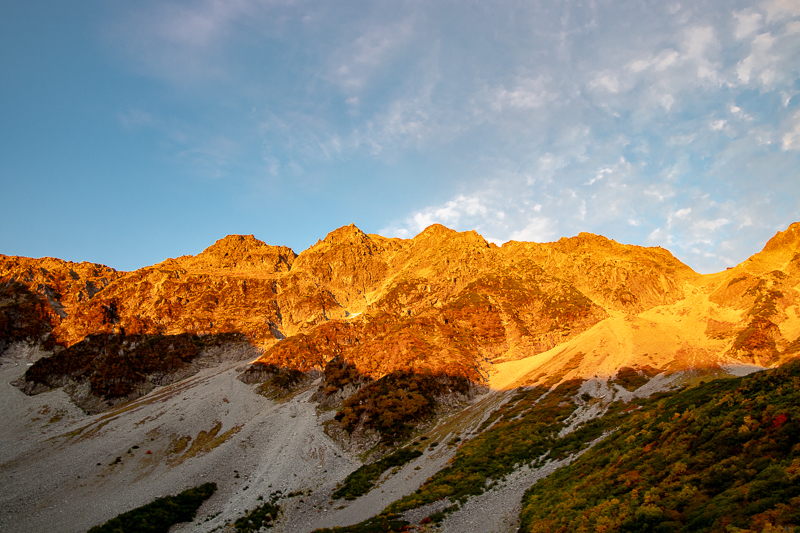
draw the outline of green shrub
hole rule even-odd
[[[280,506],[277,505],[277,501],[281,498],[281,494],[279,490],[270,496],[270,501],[261,505],[250,511],[244,516],[236,520],[233,525],[234,529],[237,533],[255,533],[261,530],[262,527],[272,527],[274,522],[280,513]]]
[[[406,449],[398,450],[376,462],[368,465],[364,465],[349,475],[344,481],[341,487],[333,493],[333,498],[343,498],[347,500],[353,500],[360,496],[369,492],[374,485],[375,481],[387,470],[394,467],[401,466],[413,459],[422,455],[422,451]]]
[[[431,523],[437,524],[443,521],[447,516],[449,514],[459,509],[459,504],[455,504],[447,507],[439,511],[433,513],[428,517]]]
[[[202,485],[186,490],[175,496],[169,496],[157,499],[151,503],[125,513],[121,514],[102,525],[91,528],[88,533],[167,533],[171,526],[183,522],[193,521],[199,506],[216,491],[217,487],[215,483],[207,483]]]
[[[563,423],[576,407],[573,397],[581,385],[581,380],[571,380],[563,383],[550,393],[544,388],[523,389],[491,416],[494,422],[493,426],[474,438],[462,444],[449,465],[438,472],[414,493],[407,496],[390,505],[387,510],[393,512],[403,512],[445,498],[461,501],[485,491],[488,479],[497,480],[512,472],[516,467],[536,461],[539,457],[549,453],[551,457],[556,458],[578,450],[594,437],[602,433],[602,427],[588,426],[570,439],[558,439],[558,433],[563,427]]]

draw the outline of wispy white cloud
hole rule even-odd
[[[668,224],[674,219],[683,219],[687,218],[690,213],[691,215],[691,208],[683,208],[676,211],[670,215],[668,219]]]
[[[786,90],[780,91],[781,101],[784,107],[788,107],[793,98],[798,94],[800,94],[800,91],[795,90]]]
[[[800,150],[800,111],[798,111],[787,121],[789,126],[787,132],[783,134],[781,141],[782,141],[781,146],[782,150],[786,151],[793,150]]]
[[[714,85],[721,83],[721,73],[719,72],[720,64],[713,59],[719,52],[719,48],[720,44],[716,36],[714,28],[709,26],[697,26],[688,29],[684,36],[683,45],[685,57],[696,64],[696,69],[697,77],[705,82]]]
[[[750,82],[752,77],[756,76],[759,81],[764,85],[769,86],[775,78],[775,72],[772,67],[776,58],[769,52],[775,42],[775,38],[768,32],[756,36],[751,43],[751,53],[737,64],[737,73],[740,81],[746,84]]]
[[[528,78],[522,78],[518,79],[516,84],[512,89],[507,89],[502,86],[494,90],[491,99],[490,107],[495,111],[502,111],[508,109],[534,109],[539,108],[558,99],[558,95],[547,90],[547,79],[539,77],[534,79]]]
[[[597,174],[585,184],[591,185],[598,181],[602,180],[606,175],[614,172],[614,169],[610,167],[606,167],[598,170]]]
[[[628,64],[628,69],[636,73],[652,68],[656,72],[661,72],[674,65],[677,65],[681,60],[681,55],[675,49],[667,49],[659,51],[658,55],[644,59],[638,59],[633,61]]]
[[[763,18],[762,14],[748,8],[741,11],[734,11],[733,15],[736,20],[736,28],[734,32],[735,39],[742,39],[758,31],[762,26],[763,22]]]
[[[517,241],[538,242],[547,242],[556,239],[558,235],[555,222],[551,219],[546,217],[530,217],[526,226],[511,233],[509,240]]]
[[[694,226],[699,230],[712,232],[718,229],[731,223],[731,221],[725,218],[718,218],[714,220],[702,220],[694,222]]]
[[[414,33],[412,20],[404,20],[399,22],[367,28],[351,42],[343,46],[333,54],[330,60],[330,78],[343,89],[346,94],[358,94],[376,73],[387,66],[388,61],[410,43]]]
[[[191,5],[175,3],[152,5],[143,4],[135,11],[129,12],[124,20],[115,21],[106,28],[107,39],[121,46],[127,60],[145,72],[176,83],[190,83],[200,79],[218,78],[226,74],[225,62],[220,56],[221,51],[234,29],[236,21],[254,14],[260,7],[256,0],[204,0]]]
[[[488,208],[482,200],[476,196],[468,196],[460,195],[442,204],[428,207],[410,214],[406,219],[395,225],[385,227],[378,232],[383,235],[406,238],[414,236],[429,226],[437,223],[454,228],[461,228],[463,219],[468,219],[473,225],[476,220],[492,219],[494,221],[502,221],[505,217],[505,212]]]
[[[178,152],[178,157],[188,160],[192,165],[201,170],[207,175],[214,177],[222,177],[224,174],[221,169],[225,167],[241,153],[240,147],[234,140],[224,137],[216,137],[205,141],[200,145],[196,145]]]
[[[153,126],[160,123],[159,119],[151,113],[145,111],[140,109],[132,109],[119,113],[118,115],[120,122],[125,129],[136,129],[144,127]]]
[[[711,122],[709,126],[712,131],[720,131],[724,129],[727,122],[727,121],[723,119],[719,119]]]
[[[588,85],[591,88],[598,88],[603,89],[611,93],[616,93],[620,92],[620,82],[616,75],[607,72],[598,74],[595,78],[590,81]]]
[[[768,0],[763,3],[763,6],[767,13],[767,20],[772,21],[776,19],[782,19],[786,17],[790,17],[800,15],[800,5],[794,0]]]
[[[411,236],[435,221],[460,229],[477,229],[498,242],[510,239],[544,240],[584,230],[604,232],[621,241],[669,245],[707,270],[719,267],[769,225],[796,215],[800,130],[797,89],[800,72],[800,9],[793,0],[747,1],[620,5],[609,3],[543,5],[503,3],[491,9],[466,5],[457,14],[440,2],[398,4],[378,10],[365,3],[339,12],[313,0],[280,3],[251,0],[203,0],[194,4],[151,5],[126,21],[117,37],[131,65],[177,85],[217,80],[220,91],[199,101],[225,100],[225,109],[257,108],[239,128],[222,120],[188,135],[180,151],[211,163],[231,166],[252,134],[262,173],[290,187],[295,177],[317,167],[320,181],[352,171],[366,173],[397,191],[390,209],[383,210],[372,224],[390,235]],[[397,186],[399,169],[422,175],[408,191]],[[129,112],[118,117],[123,126],[134,127],[145,119]],[[357,187],[338,177],[343,195]],[[771,212],[760,203],[769,195]],[[754,192],[758,179],[768,184]]]

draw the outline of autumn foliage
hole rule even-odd
[[[434,414],[438,396],[450,394],[468,394],[470,383],[466,378],[441,375],[419,374],[397,371],[368,384],[346,400],[335,417],[347,431],[351,432],[360,426],[377,431],[381,436],[382,442],[391,443],[409,436],[414,426],[431,418]]]
[[[800,359],[776,369],[760,372],[744,378],[717,380],[645,405],[622,422],[614,434],[573,463],[533,486],[523,499],[522,530],[531,533],[589,531],[652,532],[693,531],[714,533],[739,532],[795,531],[800,525],[800,420],[797,409],[800,404]]]

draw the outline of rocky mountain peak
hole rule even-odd
[[[344,250],[357,251],[360,255],[362,252],[369,254],[376,250],[380,247],[370,237],[353,224],[341,227],[327,234],[325,238],[321,240],[302,252],[298,257],[297,268],[312,262],[318,262],[320,257],[326,256],[332,252],[340,253]]]
[[[766,244],[763,249],[732,269],[735,273],[747,272],[756,276],[760,276],[772,271],[782,271],[795,275],[800,273],[800,223],[793,223],[786,230],[777,232]]]
[[[456,231],[439,224],[433,224],[426,228],[413,239],[416,242],[423,242],[440,241],[457,237],[460,234]]]
[[[211,257],[225,257],[229,256],[239,258],[256,249],[259,249],[268,246],[264,242],[257,239],[252,235],[230,235],[218,240],[212,245],[205,249],[200,255]]]
[[[330,244],[346,244],[353,245],[363,243],[370,238],[366,234],[353,224],[351,224],[339,228],[329,233],[322,242]]]
[[[612,248],[616,245],[620,245],[617,242],[602,236],[586,232],[580,232],[577,236],[569,238],[567,237],[563,237],[556,242],[563,248],[571,249],[580,248]]]
[[[419,245],[444,247],[461,246],[465,245],[472,246],[477,246],[483,248],[488,248],[489,244],[483,237],[474,230],[463,232],[458,232],[439,224],[433,224],[424,230],[413,239],[414,244]]]
[[[766,243],[763,249],[764,252],[780,251],[788,248],[795,251],[800,247],[800,221],[792,224],[784,231],[780,231]]]
[[[252,235],[229,235],[217,241],[198,255],[191,258],[186,262],[193,268],[250,268],[265,269],[273,271],[288,271],[297,255],[290,248],[283,246],[271,246],[256,238]]]
[[[1,281],[22,283],[26,292],[13,287],[15,303],[0,308],[10,331],[35,331],[29,326],[46,314],[55,340],[67,347],[92,334],[162,335],[187,333],[195,335],[241,333],[264,351],[264,362],[302,369],[320,368],[334,357],[344,357],[364,373],[375,377],[400,369],[423,368],[477,378],[485,362],[523,359],[572,341],[605,320],[651,312],[648,324],[660,322],[662,313],[684,313],[701,295],[710,294],[714,304],[727,306],[708,327],[709,342],[734,342],[741,331],[749,331],[749,321],[734,316],[757,305],[765,332],[780,354],[795,340],[793,325],[786,329],[782,323],[795,320],[792,308],[800,298],[794,287],[800,268],[784,266],[798,246],[798,224],[777,235],[766,248],[792,251],[763,254],[763,265],[780,264],[783,270],[768,279],[742,278],[738,270],[723,278],[702,278],[664,249],[625,245],[590,232],[548,243],[510,242],[497,249],[474,231],[458,232],[434,223],[412,239],[393,239],[367,234],[352,224],[337,229],[298,256],[288,247],[270,246],[250,235],[229,235],[195,256],[187,256],[128,273],[107,272],[98,266],[0,257]],[[705,338],[704,318],[698,318],[701,330],[695,337]],[[747,351],[756,340],[738,343]],[[643,353],[667,352],[648,347]],[[786,332],[782,339],[771,324]]]

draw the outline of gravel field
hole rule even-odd
[[[0,478],[0,532],[56,531],[79,532],[163,496],[213,480],[218,486],[217,492],[202,506],[194,523],[179,525],[172,531],[203,532],[222,529],[276,491],[298,494],[281,499],[282,516],[272,531],[302,533],[318,528],[353,524],[380,513],[389,503],[413,491],[448,462],[457,448],[442,444],[393,473],[386,474],[372,491],[353,502],[329,500],[338,483],[362,463],[325,435],[322,424],[333,417],[334,411],[321,411],[310,399],[319,382],[281,403],[270,401],[236,378],[245,364],[241,361],[226,362],[171,385],[160,387],[140,399],[102,414],[87,416],[59,389],[29,397],[11,385],[42,352],[21,343],[7,350],[0,361]],[[481,395],[459,424],[465,432],[481,421],[493,396]],[[428,431],[445,443],[452,428],[432,428]]]
[[[149,503],[152,499],[214,480],[219,488],[200,510],[196,522],[177,529],[181,531],[208,531],[235,519],[275,491],[328,493],[361,462],[346,455],[322,430],[315,403],[309,402],[314,386],[285,403],[275,403],[255,393],[255,387],[236,380],[241,361],[206,369],[187,379],[159,389],[121,408],[97,415],[85,416],[60,389],[28,398],[11,385],[40,354],[34,349],[17,346],[5,353],[0,366],[0,458],[0,532],[59,531],[84,531],[125,511]],[[318,526],[316,512],[297,509],[297,516],[287,516],[286,531],[306,531]],[[218,438],[228,436],[221,444],[202,446],[204,433]],[[191,438],[180,453],[175,451],[187,437]]]
[[[231,523],[280,490],[282,515],[271,531],[286,533],[306,533],[318,528],[350,525],[377,515],[392,502],[415,491],[454,456],[457,446],[447,444],[455,436],[468,439],[487,415],[514,394],[508,391],[476,395],[468,408],[454,411],[424,432],[437,445],[397,470],[386,472],[369,493],[353,501],[330,500],[337,484],[363,463],[323,433],[323,424],[333,418],[333,410],[321,410],[311,398],[320,380],[277,403],[256,393],[256,385],[248,385],[237,379],[247,363],[234,353],[221,358],[221,363],[171,385],[159,387],[146,396],[102,414],[87,416],[59,389],[29,397],[11,385],[43,353],[34,347],[19,343],[6,350],[0,361],[0,531],[9,533],[39,531],[80,532],[160,497],[211,481],[218,483],[218,491],[201,507],[194,522],[176,526],[172,531],[189,532],[225,531]],[[420,527],[422,531],[508,533],[516,531],[522,495],[530,486],[569,460],[533,469],[524,466],[485,493],[468,501],[439,524]],[[404,514],[413,524],[450,504],[445,500]],[[571,426],[600,414],[600,407],[588,404],[574,415]],[[605,386],[588,382],[586,388]],[[609,389],[610,397],[621,394]]]

